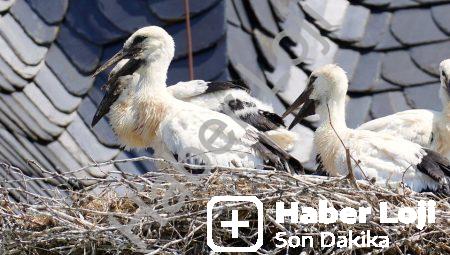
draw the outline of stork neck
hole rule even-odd
[[[324,126],[329,127],[333,126],[334,129],[339,130],[346,130],[347,128],[345,120],[345,97],[337,99],[329,99],[326,103],[320,104],[317,108],[317,112],[320,116],[321,122],[319,126],[324,127]]]
[[[142,90],[143,92],[148,91],[165,91],[166,89],[167,72],[170,64],[170,60],[159,59],[158,61],[150,61],[141,67],[138,71],[140,78],[138,85],[138,90]]]

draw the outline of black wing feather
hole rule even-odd
[[[263,158],[269,165],[273,166],[277,169],[284,170],[288,172],[303,173],[306,171],[305,170],[301,163],[295,158],[291,155],[285,151],[264,134],[262,133],[258,133],[259,143],[254,144],[254,148],[258,151]]]
[[[423,173],[427,175],[440,184],[440,188],[435,192],[446,194],[450,194],[450,161],[445,158],[438,153],[434,151],[427,149],[423,149],[426,151],[427,155],[423,157],[421,163],[417,165],[417,169]]]
[[[124,88],[128,85],[129,77],[125,77],[131,75],[142,65],[143,61],[139,60],[131,59],[116,73],[110,77],[104,87],[105,87],[106,93],[97,109],[97,110],[93,118],[91,126],[93,127],[97,124],[99,120],[109,112],[110,108],[113,104],[119,97]]]
[[[429,176],[436,181],[440,183],[444,183],[446,179],[450,177],[450,161],[445,158],[438,153],[434,151],[427,149],[423,149],[426,151],[427,155],[423,157],[421,163],[417,165],[417,169],[423,173]]]
[[[247,92],[251,92],[247,86],[243,81],[239,80],[234,80],[236,81],[226,81],[208,82],[206,91],[203,93],[205,94],[232,89],[238,89],[243,90]]]

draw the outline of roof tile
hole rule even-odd
[[[250,33],[252,30],[252,26],[248,15],[245,8],[244,3],[243,1],[239,0],[233,0],[233,4],[234,2],[235,9],[239,17],[242,28],[246,31]]]
[[[36,135],[26,126],[24,124],[1,99],[1,96],[0,99],[0,119],[1,123],[14,133],[17,133],[23,135],[27,135],[33,139],[36,140],[38,139]]]
[[[365,31],[369,20],[370,14],[370,10],[362,6],[350,5],[347,10],[344,20],[340,29],[330,33],[330,37],[347,42],[357,42],[361,41],[364,37]]]
[[[37,126],[53,137],[55,137],[61,134],[63,130],[62,128],[49,121],[47,117],[32,103],[28,97],[21,92],[17,92],[10,95],[15,99],[15,103],[23,107],[26,112],[37,124]],[[24,116],[19,116],[22,117]]]
[[[406,88],[405,91],[406,97],[410,100],[408,101],[411,105],[411,107],[419,109],[429,109],[438,111],[442,110],[441,100],[439,98],[439,90],[440,86],[439,82],[434,84],[429,85],[414,87]]]
[[[398,9],[410,7],[415,7],[419,5],[419,3],[414,0],[395,0],[393,1],[391,0],[391,2],[389,6],[390,9]]]
[[[0,2],[0,12],[3,12],[7,10],[14,4],[16,0],[5,0]]]
[[[38,44],[47,44],[52,42],[56,37],[58,29],[57,26],[48,25],[36,14],[24,0],[17,0],[13,7],[11,8],[10,12],[23,28],[28,35]]]
[[[102,145],[97,139],[91,131],[85,124],[79,116],[76,116],[73,122],[68,126],[67,130],[71,136],[75,139],[76,142],[80,147],[89,157],[93,159],[94,162],[104,162],[112,159],[120,152],[116,149],[108,148]]]
[[[66,113],[70,113],[76,110],[81,101],[81,99],[68,93],[67,91],[59,81],[48,67],[44,65],[39,73],[36,77],[35,81],[43,93],[47,95],[47,96],[53,104],[58,110]]]
[[[397,112],[408,110],[411,109],[407,102],[402,92],[398,91],[396,92],[390,92],[377,94],[373,95],[372,109],[371,111],[374,118],[378,118],[393,114]]]
[[[359,60],[349,87],[349,91],[354,92],[370,92],[374,89],[376,84],[380,82],[380,76],[382,60],[383,54],[381,53],[372,52],[370,53],[364,54],[360,56]]]
[[[1,87],[0,91],[2,90],[8,92],[14,92],[15,90],[15,89],[4,77],[0,72],[0,89]]]
[[[170,22],[183,20],[185,16],[184,4],[180,4],[179,0],[162,0],[164,1],[159,0],[155,1],[153,0],[148,0],[148,5],[155,15],[156,15],[161,19],[165,21],[169,21]],[[202,13],[206,10],[217,4],[221,0],[205,0],[201,1],[190,1],[190,14],[192,18]]]
[[[28,109],[24,109],[19,102],[16,101],[11,95],[7,95],[3,94],[1,97],[1,99],[11,110],[14,114],[24,125],[28,127],[32,134],[36,135],[39,139],[46,141],[52,141],[53,137],[44,131],[35,120],[31,117],[27,111]]]
[[[204,14],[191,19],[192,39],[193,51],[197,52],[212,46],[220,40],[226,34],[225,17],[225,5],[224,1],[219,2],[213,9],[209,10]],[[185,23],[177,23],[166,28],[168,33],[171,34],[175,41],[176,45],[175,59],[182,57],[187,56],[187,45],[186,36]]]
[[[21,135],[15,134],[13,134],[16,140],[21,143],[22,146],[32,155],[32,159],[36,160],[36,163],[40,164],[45,169],[51,171],[53,168],[53,166],[42,153],[38,150],[33,142]],[[42,175],[46,176],[46,173]]]
[[[349,49],[339,49],[334,58],[334,62],[337,64],[345,70],[350,81],[351,80],[352,80],[361,54],[357,51]]]
[[[323,29],[330,32],[343,28],[343,24],[347,18],[346,12],[350,8],[348,0],[305,0],[307,1],[299,2],[305,12],[314,19],[316,24]]]
[[[101,119],[97,125],[93,129],[94,133],[99,141],[103,144],[110,147],[118,146],[118,142],[116,137],[109,124],[105,117]],[[91,125],[92,119],[96,111],[97,106],[93,103],[91,97],[85,97],[83,101],[78,109],[78,113],[83,120],[86,125],[89,126]]]
[[[34,83],[31,83],[24,88],[23,92],[42,112],[50,121],[57,125],[62,126],[67,126],[73,119],[75,113],[67,114],[63,113],[56,109],[50,101]]]
[[[388,81],[397,85],[406,86],[422,84],[433,82],[438,79],[424,72],[420,69],[412,62],[411,58],[407,52],[401,51],[394,51],[386,54],[383,61],[382,68],[382,76]]]
[[[68,0],[54,0],[50,1],[34,0],[27,0],[27,1],[30,5],[46,22],[51,24],[55,24],[61,21],[63,18],[65,14],[68,7]]]
[[[101,47],[88,42],[82,38],[74,31],[65,24],[60,26],[60,31],[57,40],[58,44],[78,70],[83,73],[91,73],[97,66],[99,62],[102,51]]]
[[[439,63],[446,58],[450,58],[450,40],[445,42],[437,43],[420,46],[414,47],[411,50],[411,56],[414,62],[423,70],[435,76],[439,77]]]
[[[381,37],[379,42],[375,48],[375,50],[381,50],[379,51],[385,50],[389,50],[401,48],[405,47],[393,36],[393,35],[390,29],[387,29],[386,31]]]
[[[290,10],[289,11],[290,4],[293,2],[290,0],[269,0],[273,9],[274,12],[277,18],[282,21],[285,21],[285,19],[288,15]]]
[[[36,45],[17,22],[14,19],[10,14],[7,14],[0,19],[0,33],[12,48],[20,59],[27,65],[38,65],[43,59],[47,51],[47,48],[42,46]]]
[[[447,35],[444,34],[437,26],[434,22],[429,9],[406,9],[404,10],[400,10],[395,13],[392,19],[391,29],[395,37],[401,42],[406,45],[412,45],[424,43],[428,43],[447,39]]]
[[[94,79],[88,75],[84,75],[77,70],[71,63],[66,56],[56,44],[53,44],[50,48],[47,55],[46,62],[47,65],[53,72],[58,78],[67,90],[72,94],[79,96],[86,94],[88,90],[92,87]]]
[[[450,13],[450,4],[445,4],[447,5],[440,5],[432,7],[431,10],[432,16],[434,20],[440,29],[442,29],[445,33],[450,34],[450,18],[448,14]]]
[[[39,65],[35,66],[30,66],[23,63],[14,52],[10,47],[6,41],[1,37],[0,38],[0,48],[2,49],[0,52],[0,57],[17,73],[23,78],[28,79],[30,79],[34,77],[40,69],[41,66],[43,62]]]
[[[20,89],[24,87],[28,84],[28,81],[19,76],[14,70],[12,70],[10,66],[0,57],[0,72],[3,76],[8,82],[9,83],[15,87]]]
[[[238,26],[242,25],[241,24],[238,15],[234,6],[233,2],[231,0],[229,1],[225,1],[226,5],[226,13],[227,21],[232,24]]]
[[[355,128],[364,123],[369,119],[370,110],[372,102],[372,97],[370,96],[363,96],[365,97],[352,98],[347,102],[346,111],[347,112],[346,116],[346,120],[347,126],[351,128]]]
[[[250,0],[249,2],[254,13],[262,29],[268,32],[272,35],[274,36],[278,33],[278,29],[277,24],[272,14],[271,6],[270,5],[268,1]]]
[[[195,78],[198,79],[210,80],[217,76],[225,70],[227,66],[226,49],[226,44],[224,38],[213,48],[203,52],[195,54],[194,59],[194,64]],[[183,58],[172,62],[171,67],[168,72],[168,84],[174,84],[179,81],[187,80],[189,79],[187,58]]]
[[[361,40],[354,44],[354,46],[365,48],[373,47],[377,45],[382,39],[385,33],[389,30],[389,26],[391,17],[391,14],[387,12],[383,12],[381,13],[373,13],[371,14],[367,25],[364,33],[364,37]]]
[[[361,0],[362,4],[370,6],[379,7],[385,7],[389,5],[392,1],[393,0]]]
[[[266,73],[268,78],[280,92],[276,93],[282,98],[284,102],[288,104],[292,104],[297,98],[305,89],[308,77],[302,70],[295,66],[291,65],[288,72],[284,73],[285,77],[278,79],[270,79],[270,77],[274,75]]]
[[[256,40],[256,44],[262,53],[263,56],[272,69],[277,65],[277,56],[274,51],[273,46],[274,38],[270,37],[263,33],[258,29],[253,30],[253,34]],[[282,49],[277,53],[287,55],[287,53]]]
[[[240,76],[249,86],[252,91],[252,95],[264,102],[272,105],[277,113],[282,113],[285,109],[281,102],[274,94],[267,85],[266,80],[263,78],[264,74],[258,64],[257,57],[258,59],[257,53],[253,45],[252,38],[249,34],[234,26],[230,25],[228,27],[227,45],[228,47],[228,55],[231,63]],[[248,54],[242,54],[242,52],[246,52]]]
[[[67,150],[80,165],[84,167],[90,164],[95,163],[84,153],[80,147],[73,138],[68,132],[64,132],[58,139],[58,140]],[[111,166],[99,167],[91,167],[85,170],[86,172],[95,177],[100,178],[105,178],[110,170],[111,170],[115,167]]]
[[[69,7],[65,17],[67,21],[75,31],[93,43],[98,44],[103,44],[111,42],[126,35],[126,33],[115,27],[98,9],[96,1],[88,0],[79,0],[75,1],[70,1]]]
[[[100,12],[113,24],[120,29],[129,33],[133,33],[138,29],[145,26],[152,25],[161,26],[166,25],[154,15],[147,7],[147,1],[145,0],[121,1],[123,0],[98,0],[97,2]]]

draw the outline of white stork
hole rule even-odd
[[[287,110],[287,114],[291,112],[297,107],[303,104],[302,108],[294,120],[291,126],[296,124],[304,117],[311,114],[316,110],[320,117],[320,126],[315,132],[314,141],[322,166],[327,173],[332,176],[346,175],[348,171],[346,160],[346,147],[348,148],[353,159],[352,163],[357,179],[375,179],[377,183],[392,186],[403,184],[418,192],[429,190],[449,193],[450,162],[439,154],[412,142],[389,135],[365,130],[358,130],[347,128],[345,120],[345,99],[348,87],[348,81],[345,72],[339,67],[335,65],[326,65],[311,74],[307,88],[291,107]]]
[[[410,110],[397,113],[367,122],[357,128],[363,130],[369,130],[382,133],[389,134],[400,137],[436,151],[446,157],[450,160],[450,59],[440,62],[440,76],[441,86],[439,92],[443,107],[443,110],[440,112],[422,109]]]
[[[249,125],[245,126],[222,113],[203,108],[191,103],[182,101],[174,97],[166,87],[167,71],[174,55],[175,47],[172,37],[162,28],[155,26],[150,26],[139,29],[126,41],[122,49],[95,72],[94,76],[123,59],[128,58],[129,60],[119,71],[111,76],[106,86],[106,94],[101,102],[93,119],[92,126],[96,124],[100,118],[108,114],[112,128],[118,136],[121,143],[128,148],[144,148],[151,147],[155,150],[155,154],[165,159],[194,164],[217,166],[231,166],[259,168],[264,165],[271,165],[281,170],[298,171],[302,170],[301,164],[274,143],[265,135]],[[129,82],[134,77],[133,72],[138,75],[137,82]]]
[[[246,85],[242,81],[208,82],[201,80],[191,80],[193,81],[179,82],[174,85],[168,87],[168,91],[177,99],[192,103],[204,108],[223,113],[237,120],[242,120],[265,134],[282,148],[287,151],[292,150],[297,140],[297,134],[286,129],[284,121],[280,116],[276,114],[272,106],[265,104],[259,100],[251,96]],[[119,81],[127,83],[137,83],[139,80],[139,74],[135,73],[119,78]],[[128,59],[123,59],[113,68],[109,75],[108,80],[111,80],[128,61]]]

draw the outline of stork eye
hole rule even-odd
[[[141,36],[136,36],[133,40],[132,45],[136,45],[143,42],[146,38],[145,36],[139,35]]]
[[[447,79],[447,75],[443,70],[441,73],[441,76],[445,78],[446,79]]]

